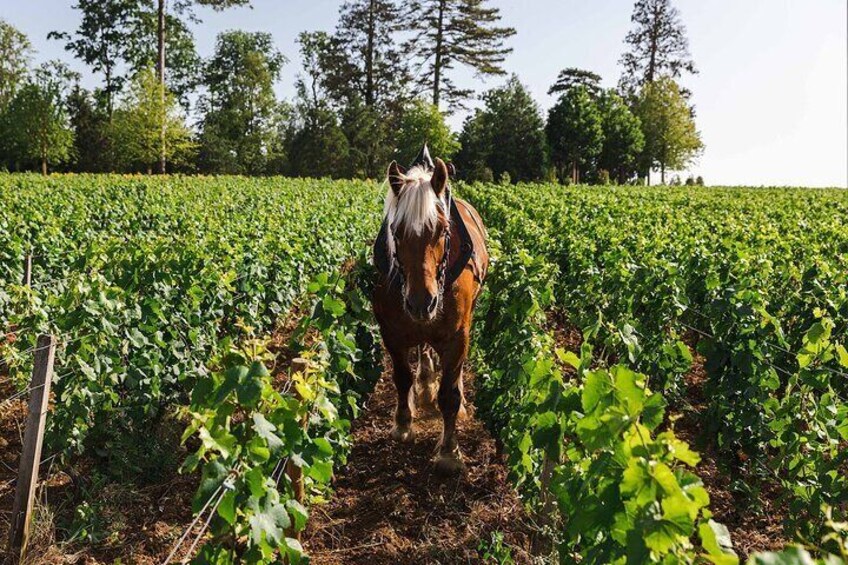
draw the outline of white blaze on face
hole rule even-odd
[[[421,235],[426,230],[434,230],[439,219],[439,208],[446,209],[446,203],[434,191],[431,184],[432,172],[421,166],[415,166],[402,176],[403,185],[397,196],[389,186],[384,201],[384,217],[389,228],[386,235],[387,241],[387,250],[389,257],[393,257],[395,252],[395,239],[392,234],[402,225],[404,233],[399,235]]]

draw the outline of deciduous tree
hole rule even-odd
[[[437,107],[421,99],[416,99],[408,104],[404,109],[396,135],[396,160],[405,163],[410,162],[419,152],[424,142],[428,144],[431,154],[446,160],[452,159],[459,149],[459,143],[457,137],[450,129],[443,115]]]
[[[208,92],[199,103],[203,113],[200,138],[200,165],[203,171],[236,174],[268,174],[273,172],[272,164],[280,162],[282,147],[281,131],[284,117],[280,103],[276,99],[273,87],[287,59],[276,49],[271,34],[229,31],[219,34],[214,55],[206,65],[203,82]]]
[[[126,79],[123,70],[124,63],[129,60],[136,43],[133,38],[133,31],[136,27],[139,10],[138,0],[78,0],[74,7],[82,14],[81,23],[73,35],[65,32],[51,32],[48,37],[65,41],[65,49],[90,66],[94,72],[103,74],[104,87],[98,92],[103,98],[110,119],[114,108],[114,97],[119,93]]]
[[[603,143],[602,117],[597,105],[585,86],[576,86],[568,90],[549,111],[546,133],[551,153],[551,159],[563,179],[566,167],[570,169],[571,182],[580,183],[580,172],[592,164],[594,158],[600,154]]]
[[[115,112],[109,128],[111,142],[118,164],[124,169],[153,171],[154,164],[158,164],[162,153],[162,131],[165,139],[164,149],[166,159],[175,164],[184,163],[188,161],[194,148],[191,137],[175,95],[169,92],[162,96],[162,86],[153,70],[149,69],[140,72],[132,81],[128,92]]]
[[[527,181],[540,179],[546,166],[546,147],[544,123],[537,104],[517,77],[513,76],[504,87],[492,89],[483,96],[484,106],[466,119],[460,138],[461,149],[457,157],[458,171],[467,178],[493,177],[502,178],[505,172],[512,181]]]
[[[43,175],[48,173],[48,165],[66,162],[72,159],[73,139],[73,131],[70,126],[65,105],[65,97],[72,81],[77,78],[63,63],[52,61],[41,66],[34,74],[32,78],[19,89],[11,101],[5,114],[3,128],[9,143],[11,155],[18,163],[39,162]]]
[[[5,21],[0,18],[0,113],[5,108],[14,96],[17,89],[23,83],[28,71],[28,67],[32,53],[32,48],[27,36]]]
[[[703,144],[686,100],[677,84],[671,78],[665,77],[643,87],[636,105],[636,114],[641,121],[645,142],[642,158],[643,168],[650,183],[650,169],[659,168],[661,172],[661,182],[665,184],[665,170],[682,170],[703,150]]]
[[[199,64],[199,60],[194,49],[194,41],[190,32],[182,20],[166,12],[166,0],[156,0],[155,25],[157,42],[156,63],[157,77],[161,85],[162,102],[164,106],[166,88],[170,87],[179,97],[182,102],[186,104],[185,92],[193,88],[195,74]],[[219,11],[232,6],[248,5],[250,0],[195,0],[198,4],[211,7]],[[187,15],[190,19],[198,21],[191,10],[193,0],[177,0],[174,5],[176,13]],[[166,165],[165,130],[161,135],[161,151],[159,167],[161,174],[165,172]],[[173,69],[174,79],[166,80],[166,69]]]

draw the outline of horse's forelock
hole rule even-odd
[[[434,230],[437,224],[447,222],[446,204],[434,191],[431,184],[432,172],[421,166],[410,169],[407,173],[402,175],[403,185],[397,195],[390,187],[387,191],[384,206],[384,216],[393,230],[403,226],[404,235],[421,235],[426,230]]]

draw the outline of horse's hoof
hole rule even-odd
[[[414,436],[415,436],[413,428],[410,426],[403,426],[395,425],[391,432],[391,437],[396,441],[403,443],[408,443],[414,441]]]
[[[456,475],[465,472],[466,467],[459,452],[456,453],[438,454],[435,461],[435,469],[438,474],[448,476]]]

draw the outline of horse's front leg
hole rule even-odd
[[[463,471],[465,467],[456,437],[456,426],[457,418],[463,407],[463,395],[462,368],[468,353],[469,337],[467,332],[463,331],[453,339],[448,341],[440,356],[442,361],[443,373],[438,395],[438,402],[443,420],[443,432],[435,462],[437,472],[453,474]]]
[[[409,442],[414,440],[414,433],[412,425],[413,419],[412,409],[410,403],[410,393],[413,383],[413,375],[409,362],[409,348],[395,348],[387,347],[392,360],[393,372],[393,380],[398,394],[394,426],[391,432],[391,438],[401,442]]]

